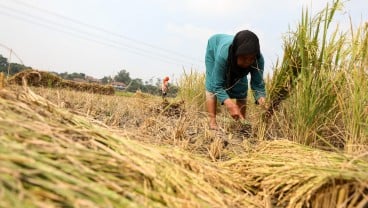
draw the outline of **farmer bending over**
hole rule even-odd
[[[165,98],[167,94],[168,88],[168,84],[169,78],[167,75],[163,80],[161,87],[162,95],[163,98]]]
[[[235,36],[223,34],[217,34],[212,36],[208,41],[205,58],[206,70],[206,80],[205,84],[206,92],[206,104],[209,115],[211,129],[218,129],[216,118],[216,109],[217,99],[219,99],[220,103],[225,105],[231,116],[236,120],[241,119],[245,119],[246,107],[246,102],[248,87],[248,81],[247,76],[250,72],[251,78],[250,83],[256,103],[256,104],[265,105],[265,87],[263,79],[264,63],[264,59],[260,51],[260,46],[258,37],[252,32],[248,30],[244,30],[237,33]],[[232,99],[237,99],[234,103]]]

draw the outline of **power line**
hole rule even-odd
[[[108,40],[101,36],[83,31],[70,26],[61,24],[42,18],[24,12],[16,9],[5,6],[0,4],[0,9],[4,9],[9,10],[17,14],[17,15],[12,14],[4,12],[1,13],[4,15],[9,16],[13,18],[19,19],[23,21],[53,30],[71,35],[86,40],[105,45],[115,48],[120,49],[127,49],[129,52],[144,56],[153,58],[158,59],[165,62],[178,65],[183,66],[182,64],[178,64],[177,62],[184,62],[183,60],[175,59],[171,57],[160,55],[155,55],[155,54],[143,49],[135,47],[112,40]],[[97,40],[90,37],[92,36],[96,36],[104,41]],[[64,30],[54,26],[56,25],[61,26]],[[30,17],[31,19],[19,16],[19,15]],[[183,64],[193,66],[192,62],[191,64]],[[65,31],[65,28],[69,29],[69,31]],[[79,35],[83,33],[83,36]],[[72,31],[73,33],[69,32]]]
[[[195,58],[179,53],[175,51],[156,46],[148,43],[131,38],[127,36],[110,31],[103,28],[88,24],[72,18],[53,12],[52,11],[37,7],[19,0],[12,0],[12,2],[19,4],[25,7],[40,11],[65,20],[72,22],[76,24],[96,30],[107,34],[134,42],[143,45],[147,46],[154,49],[157,49],[166,53],[170,53],[170,55],[174,54],[181,57],[184,57],[192,61],[203,63],[203,60],[199,60]]]
[[[112,40],[108,40],[103,37],[102,36],[83,31],[68,25],[64,25],[59,23],[42,18],[38,17],[22,11],[0,4],[0,8],[8,10],[17,14],[17,16],[13,15],[15,14],[3,13],[4,14],[13,18],[20,19],[25,22],[35,24],[39,26],[46,27],[50,29],[69,34],[71,34],[70,32],[66,32],[65,29],[66,28],[75,33],[71,33],[74,37],[76,32],[84,35],[83,39],[88,40],[93,42],[97,42],[100,44],[108,45],[108,46],[121,49],[122,48],[117,46],[124,46],[123,49],[127,49],[136,54],[139,54],[144,56],[158,58],[162,60],[168,60],[172,63],[179,65],[177,62],[186,62],[186,61],[162,55],[151,55],[155,54],[150,51],[132,46],[119,42]],[[94,36],[110,43],[105,43],[101,41],[95,39],[91,39],[91,36]],[[65,30],[61,30],[55,26],[56,24],[61,27]],[[26,16],[31,18],[31,19],[22,17],[19,16],[19,15]],[[188,61],[186,65],[193,65],[193,63],[188,64]],[[38,22],[31,20],[32,19],[38,20]],[[50,25],[53,26],[54,27],[50,27]]]
[[[0,43],[0,46],[6,49],[11,53],[9,54],[14,54],[20,62],[23,66],[24,65],[22,59],[16,54],[14,50],[6,46],[5,45]],[[9,62],[10,64],[10,59]]]
[[[153,58],[158,59],[161,61],[172,64],[175,64],[179,66],[184,66],[182,65],[177,63],[177,62],[165,59],[161,57],[150,54],[146,54],[139,51],[135,51],[128,47],[123,47],[109,43],[87,37],[79,34],[74,31],[73,32],[62,30],[59,28],[42,23],[19,16],[13,14],[0,11],[0,14],[7,16],[24,21],[28,23],[43,27],[49,29],[63,33],[68,34],[81,39],[96,43],[114,48],[118,49],[122,49],[129,50],[130,53],[134,53],[135,54]]]

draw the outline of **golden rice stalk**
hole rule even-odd
[[[205,74],[192,69],[188,72],[184,71],[183,76],[181,76],[178,82],[179,89],[178,96],[180,99],[185,101],[185,102],[198,109],[204,109],[205,93]]]
[[[5,87],[5,78],[4,73],[1,72],[0,75],[0,90]]]
[[[111,133],[107,128],[94,124],[85,118],[68,112],[40,97],[25,87],[25,91],[18,94],[4,89],[0,90],[0,207],[261,207],[259,201],[251,195],[244,185],[239,183],[233,179],[231,171],[225,168],[220,169],[215,165],[174,148],[152,147],[129,139],[124,136]]]
[[[344,207],[364,207],[368,206],[368,171],[367,152],[359,157],[352,157],[342,154],[319,150],[308,147],[285,140],[278,140],[280,141],[266,142],[258,146],[253,152],[240,156],[241,159],[235,159],[224,164],[224,166],[231,169],[242,176],[242,181],[253,187],[266,197],[270,197],[274,205],[280,207],[319,207],[323,208]]]
[[[313,17],[309,15],[308,9],[303,9],[301,21],[298,24],[296,31],[291,31],[287,33],[288,35],[284,37],[284,55],[281,63],[276,65],[276,70],[273,76],[272,81],[268,89],[269,99],[269,107],[263,115],[263,120],[267,122],[274,113],[278,109],[281,102],[288,98],[298,82],[307,76],[318,74],[323,69],[322,62],[326,65],[332,61],[326,59],[326,47],[329,45],[326,42],[327,33],[331,22],[336,12],[343,4],[338,0],[333,0],[330,8],[328,4],[320,13]]]
[[[43,87],[52,88],[65,88],[78,91],[101,94],[109,95],[113,95],[115,92],[113,87],[109,85],[101,85],[93,83],[81,83],[73,81],[63,79],[54,74],[47,72],[29,69],[30,70],[25,70],[16,74],[9,79],[9,84],[14,84],[23,85],[23,80],[24,78],[29,86]]]

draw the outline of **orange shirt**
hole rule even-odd
[[[161,88],[163,92],[166,92],[168,88],[168,80],[163,80]]]

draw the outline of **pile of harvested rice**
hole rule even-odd
[[[33,86],[39,87],[58,88],[68,89],[85,92],[101,94],[110,95],[114,95],[114,88],[110,85],[103,85],[92,83],[74,82],[76,81],[65,80],[54,74],[48,72],[33,70],[25,70],[20,72],[9,78],[8,83],[13,84],[23,85],[25,80],[28,85]]]
[[[173,147],[161,147],[131,140],[127,135],[114,134],[106,126],[59,108],[26,88],[22,93],[0,89],[0,207],[291,207],[368,207],[368,162],[367,153],[353,157],[345,154],[323,151],[284,140],[261,142],[247,153],[238,154],[228,161],[214,163]]]
[[[26,91],[18,94],[4,89],[0,90],[0,207],[260,207],[258,202],[243,185],[232,179],[232,173],[228,170],[219,168],[203,159],[193,157],[189,154],[170,148],[151,147],[122,136],[111,133],[106,128],[84,118],[70,113],[57,107],[26,88]]]
[[[235,159],[225,163],[224,167],[229,168],[242,176],[242,180],[255,190],[267,200],[272,206],[283,207],[314,207],[326,208],[343,207],[358,207],[362,208],[368,206],[368,154],[366,153],[358,157],[354,157],[338,153],[327,152],[298,144],[285,140],[262,143],[255,150],[248,154],[243,154],[238,157],[242,159]]]

